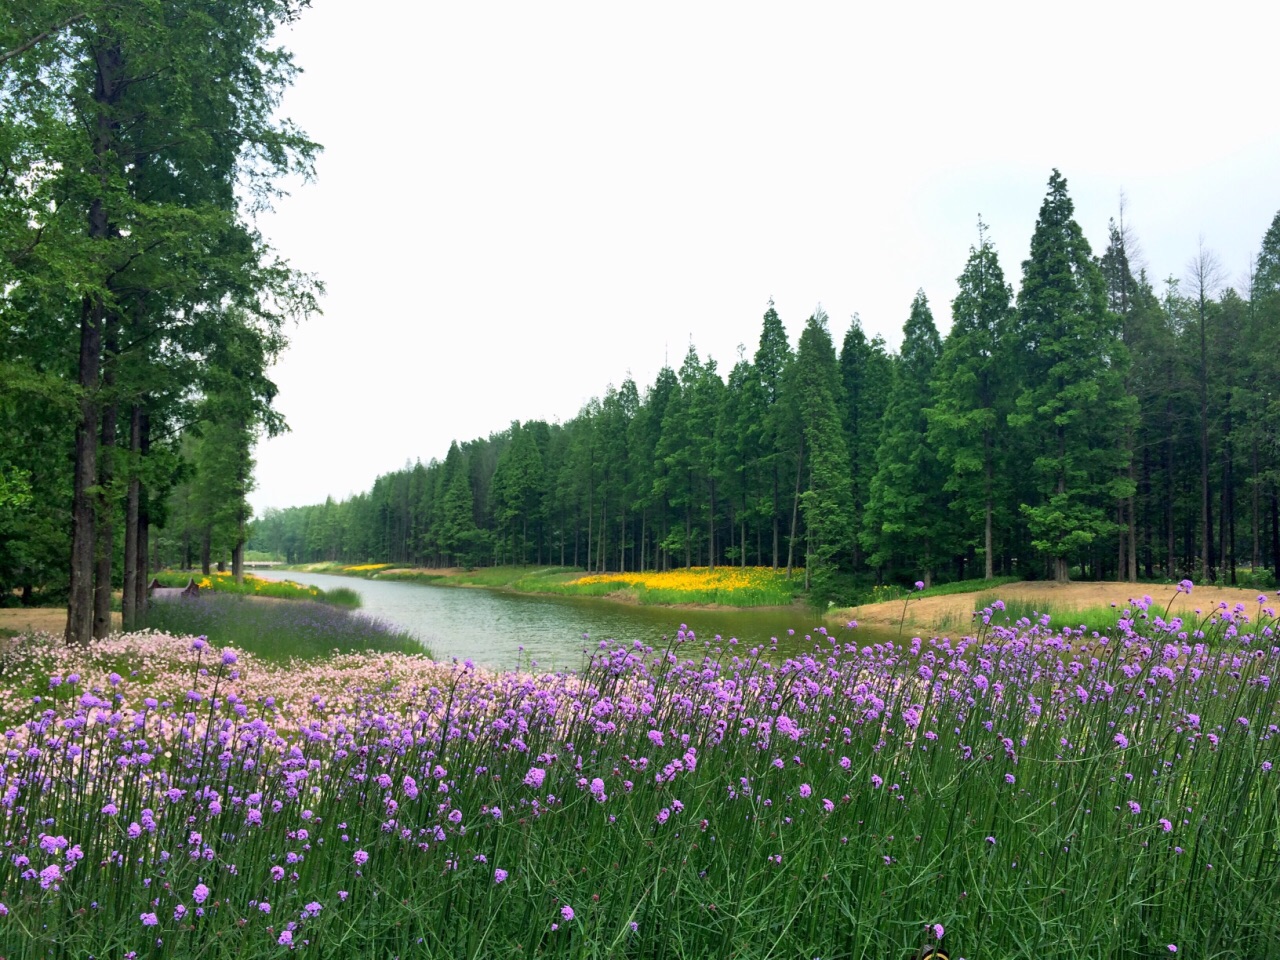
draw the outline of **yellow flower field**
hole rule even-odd
[[[595,574],[578,578],[567,583],[568,587],[595,588],[589,592],[598,592],[601,586],[634,591],[643,603],[713,603],[740,606],[786,605],[791,603],[803,578],[803,570],[788,579],[783,571],[765,567],[737,567],[721,566],[713,570],[706,567],[681,568],[676,570]]]

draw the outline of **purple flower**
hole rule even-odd
[[[174,917],[175,921],[181,921],[187,912],[185,905],[179,904],[175,906],[174,913]]]
[[[560,912],[563,919],[567,922],[573,920],[575,915],[571,906],[566,905],[562,907]]]
[[[1141,806],[1137,801],[1129,800],[1127,804],[1132,814],[1136,815],[1141,813]]]
[[[1016,781],[1016,777],[1010,773],[1005,775],[1005,780],[1007,784],[1014,784]]]
[[[228,666],[236,664],[238,659],[236,653],[229,649],[225,649],[222,653],[221,658],[222,663]]]
[[[153,912],[149,912],[140,914],[140,919],[143,925],[149,927],[158,925],[159,921],[157,915]]]
[[[1192,593],[1193,583],[1190,579],[1184,579],[1178,584],[1177,588],[1178,592],[1185,593],[1189,595]]]
[[[914,585],[917,591],[922,591],[925,587],[924,582],[917,580]]]
[[[524,785],[536,790],[541,788],[545,780],[546,772],[543,768],[531,767],[527,773],[523,781]]]
[[[364,865],[369,860],[369,853],[363,850],[358,850],[353,853],[353,860],[358,865]]]
[[[281,932],[278,939],[278,945],[288,946],[292,945],[293,939],[293,935],[291,931],[286,929]]]
[[[1122,749],[1129,747],[1129,742],[1123,733],[1117,733],[1113,739],[1116,744]]]
[[[209,888],[203,883],[198,883],[193,890],[192,896],[194,901],[198,904],[203,904],[210,894]]]
[[[502,869],[495,869],[494,874],[494,884],[500,884],[506,881],[509,875],[507,870]]]
[[[932,931],[935,939],[940,940],[942,939],[945,933],[945,929],[943,925],[939,923],[932,924]]]
[[[880,776],[876,775],[872,775],[871,779],[871,783],[874,789],[878,789],[882,786],[884,781]]]
[[[803,798],[811,797],[812,789],[809,783],[801,783],[799,790],[800,796]]]

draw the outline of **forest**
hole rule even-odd
[[[389,562],[417,566],[555,564],[602,571],[738,564],[801,570],[818,600],[854,582],[925,582],[1011,574],[1025,578],[1178,579],[1269,586],[1280,564],[1280,213],[1266,232],[1245,283],[1230,284],[1212,252],[1196,250],[1183,276],[1154,281],[1132,255],[1139,243],[1121,217],[1109,223],[1107,248],[1096,257],[1077,222],[1065,179],[1055,169],[1037,217],[1016,296],[982,225],[960,273],[946,338],[923,291],[910,304],[896,354],[878,337],[868,338],[856,316],[837,351],[825,313],[808,316],[794,348],[771,301],[752,356],[743,347],[727,376],[691,345],[678,370],[666,367],[644,388],[629,379],[608,387],[567,422],[518,421],[486,438],[454,442],[444,456],[377,477],[371,490],[341,501],[269,511],[252,525],[251,546],[293,561]],[[173,531],[189,561],[199,530]]]
[[[113,592],[121,590],[124,626],[138,624],[156,529],[165,526],[174,489],[185,485],[199,490],[199,523],[238,566],[246,533],[254,440],[283,428],[268,370],[285,346],[285,322],[315,310],[319,284],[281,259],[257,231],[254,217],[279,194],[281,177],[309,177],[319,146],[277,114],[280,98],[297,71],[274,35],[307,4],[289,0],[212,4],[175,0],[161,4],[31,0],[7,6],[0,28],[0,469],[0,601],[68,603],[67,641],[83,645],[110,632]]]
[[[849,583],[943,581],[980,576],[1271,582],[1280,560],[1280,214],[1269,226],[1245,279],[1229,283],[1214,255],[1202,247],[1179,277],[1149,277],[1121,210],[1098,257],[1077,224],[1065,177],[1053,170],[1015,290],[980,222],[943,324],[922,291],[909,306],[897,352],[854,319],[838,348],[822,310],[806,318],[795,343],[770,302],[753,353],[744,348],[727,372],[691,344],[678,370],[665,366],[650,385],[623,379],[564,422],[522,421],[376,479],[366,494],[250,516],[254,443],[285,429],[270,372],[287,345],[287,324],[316,312],[322,283],[283,260],[255,227],[286,181],[310,178],[320,147],[276,111],[297,70],[275,35],[308,4],[287,0],[211,6],[177,0],[161,5],[29,0],[11,10],[0,31],[0,562],[0,603],[67,603],[69,642],[107,635],[117,591],[126,627],[138,624],[148,571],[164,566],[241,569],[247,548],[293,561],[389,562],[419,566],[554,564],[601,572],[753,564],[801,572],[815,600],[834,596]]]

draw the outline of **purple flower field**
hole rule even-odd
[[[582,674],[493,673],[407,654],[346,654],[282,663],[159,633],[128,634],[75,653],[44,637],[22,642],[0,673],[0,800],[5,854],[0,870],[0,957],[415,957],[900,957],[939,942],[952,958],[1015,957],[1268,957],[1280,944],[1280,802],[1275,677],[1280,660],[1271,608],[1213,610],[1193,624],[1165,618],[1146,597],[1130,604],[1107,637],[1025,621],[1000,625],[1000,609],[981,611],[974,636],[861,645],[856,628],[811,635],[812,653],[787,659],[680,632],[666,650],[607,641]]]

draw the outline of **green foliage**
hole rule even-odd
[[[941,341],[923,290],[917,293],[904,329],[902,352],[894,367],[893,383],[884,417],[863,536],[870,563],[881,567],[904,562],[920,571],[927,585],[932,579],[932,566],[947,548],[948,526],[942,494],[944,475],[928,433],[926,411],[932,404],[932,381],[941,350]]]
[[[933,405],[926,410],[929,434],[945,472],[944,488],[952,494],[951,509],[963,515],[958,527],[972,532],[961,540],[966,546],[983,552],[987,577],[992,576],[996,544],[1009,536],[1012,519],[1006,505],[1011,500],[1011,442],[1007,422],[1011,399],[1007,340],[1012,320],[1012,290],[1005,281],[997,257],[980,224],[980,245],[973,249],[958,282],[960,289],[952,305],[952,325],[933,375]],[[998,540],[994,528],[998,522],[1001,531]]]
[[[1129,356],[1119,336],[1117,317],[1107,308],[1107,287],[1073,214],[1065,181],[1055,169],[1033,234],[1030,257],[1024,262],[1014,337],[1021,386],[1009,419],[1033,454],[1039,501],[1022,505],[1034,547],[1053,562],[1055,577],[1064,580],[1070,561],[1096,540],[1116,530],[1108,512],[1117,499],[1133,494],[1133,484],[1118,473],[1129,461],[1122,440],[1136,413],[1136,404],[1124,389],[1123,377]]]

